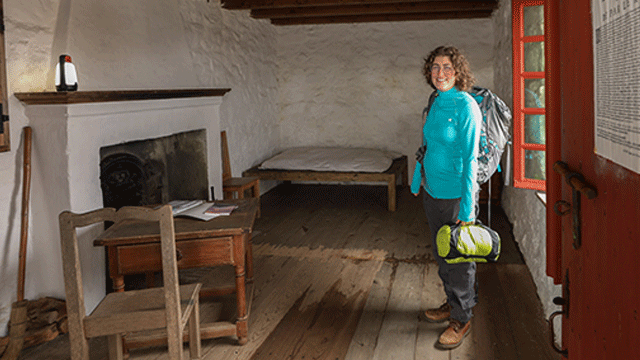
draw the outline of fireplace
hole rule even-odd
[[[173,197],[198,197],[206,199],[207,189],[214,187],[217,198],[222,197],[219,110],[224,95],[230,89],[186,89],[182,90],[155,90],[19,93],[14,94],[24,106],[24,114],[33,130],[31,205],[32,237],[36,244],[28,260],[51,270],[32,277],[29,285],[52,296],[64,298],[64,286],[60,250],[58,216],[64,209],[78,213],[104,207],[101,183],[101,157],[118,156],[119,160],[106,166],[118,168],[111,180],[116,181],[118,176],[126,176],[128,170],[149,178],[157,185],[149,185],[133,192],[146,196],[145,203]],[[177,161],[165,159],[163,164],[151,154],[146,157],[123,149],[110,153],[111,147],[154,139],[176,144],[175,139],[192,133],[201,139],[196,147],[204,153],[199,160],[189,159],[182,170],[191,176],[197,172],[202,178],[196,181],[200,192],[172,194],[152,191],[154,187],[163,191],[182,181],[173,179],[171,166]],[[87,312],[91,310],[104,295],[106,282],[104,248],[93,247],[93,240],[103,229],[88,226],[79,232],[79,249],[84,275],[83,281]],[[180,144],[176,153],[192,152],[191,145]]]
[[[100,180],[104,207],[118,208],[129,205],[145,205],[165,203],[174,200],[208,199],[207,160],[207,151],[206,133],[204,129],[183,132],[163,137],[135,141],[102,147],[100,151]]]

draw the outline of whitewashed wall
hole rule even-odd
[[[227,131],[233,176],[240,176],[243,171],[255,165],[268,156],[279,143],[279,125],[277,121],[278,101],[278,93],[277,66],[279,59],[277,55],[277,37],[276,28],[267,20],[250,19],[248,11],[230,11],[221,9],[219,1],[181,0],[181,14],[196,78],[202,86],[228,87],[233,90],[226,95],[221,106],[221,129]]]
[[[452,44],[464,51],[478,80],[478,85],[493,87],[493,25],[491,19],[467,20],[378,23],[278,27],[278,74],[280,98],[278,123],[281,129],[281,147],[308,145],[325,145],[377,147],[398,151],[408,156],[410,172],[415,166],[415,152],[420,142],[421,113],[433,88],[427,84],[421,72],[424,57],[438,45]]]
[[[258,161],[278,145],[279,137],[276,115],[277,96],[275,30],[268,22],[250,19],[247,12],[230,12],[221,9],[219,3],[194,0],[171,1],[115,0],[106,2],[94,0],[4,0],[5,36],[9,93],[35,91],[54,91],[52,69],[61,53],[70,53],[77,68],[80,90],[157,89],[205,87],[229,87],[233,90],[223,97],[221,108],[221,128],[227,130],[232,149],[231,160],[236,174]],[[12,302],[16,300],[18,251],[20,235],[22,156],[21,129],[28,124],[22,104],[11,95],[9,105],[11,121],[11,152],[0,153],[0,304],[0,336],[5,336]],[[62,272],[60,268],[49,268],[36,260],[48,256],[59,241],[57,232],[46,238],[28,238],[26,286],[25,297],[31,299],[62,293],[63,289],[50,290],[50,282],[61,284]],[[47,150],[39,145],[47,134],[34,133],[34,174],[38,174],[36,153]],[[100,263],[94,271],[105,272]],[[62,173],[56,176],[65,177],[69,175]],[[61,189],[48,189],[53,192]]]

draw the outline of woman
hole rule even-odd
[[[423,144],[426,148],[422,162],[417,162],[411,186],[411,192],[417,197],[422,185],[425,191],[423,202],[430,230],[434,254],[439,266],[439,275],[444,285],[447,301],[439,308],[426,310],[424,314],[429,322],[443,322],[449,319],[449,326],[440,336],[435,346],[444,349],[450,349],[459,346],[470,329],[473,306],[478,302],[475,286],[476,263],[448,264],[438,256],[436,248],[436,234],[442,225],[456,223],[469,224],[475,221],[475,200],[478,186],[476,182],[478,144],[482,115],[477,103],[467,92],[475,81],[466,59],[457,48],[450,46],[440,46],[431,52],[425,60],[423,71],[426,80],[436,91],[435,100],[428,113],[423,130]]]

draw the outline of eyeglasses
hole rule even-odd
[[[452,67],[448,65],[446,65],[441,68],[439,65],[435,64],[431,66],[431,73],[434,74],[439,74],[441,69],[442,69],[444,73],[446,76],[450,76],[454,74],[455,73],[455,69]]]

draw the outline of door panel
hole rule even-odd
[[[640,347],[635,345],[640,337],[640,218],[640,175],[594,154],[594,129],[593,56],[591,10],[590,0],[557,1],[553,4],[559,9],[559,59],[557,63],[560,68],[561,159],[570,169],[583,175],[586,182],[597,188],[598,196],[591,200],[581,196],[580,216],[582,240],[582,246],[576,249],[573,245],[573,220],[571,214],[561,218],[562,235],[561,251],[562,275],[568,274],[569,307],[569,317],[563,317],[563,347],[568,349],[568,359],[640,359]],[[563,178],[561,191],[563,200],[573,202],[572,189]]]

